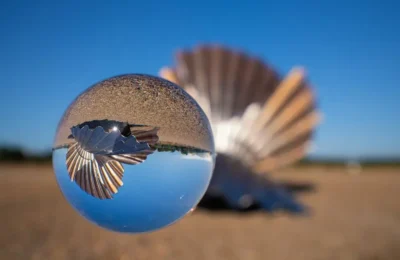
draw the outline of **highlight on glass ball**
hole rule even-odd
[[[70,105],[59,122],[53,149],[53,166],[58,184],[65,198],[82,216],[104,228],[119,232],[139,233],[153,231],[169,225],[182,218],[196,206],[205,193],[211,178],[215,160],[213,136],[208,119],[194,99],[178,86],[166,80],[148,75],[129,74],[109,78],[94,85],[79,95]]]

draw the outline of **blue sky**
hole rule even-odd
[[[173,63],[173,52],[182,47],[191,47],[198,43],[208,42],[225,44],[246,50],[267,60],[284,74],[294,65],[304,65],[317,92],[320,107],[326,117],[318,130],[315,139],[316,149],[312,154],[323,156],[400,156],[399,91],[397,76],[397,71],[400,67],[400,21],[398,17],[399,5],[394,1],[333,2],[321,1],[281,1],[274,3],[248,2],[236,5],[231,2],[207,1],[198,4],[187,1],[152,2],[116,1],[64,1],[16,1],[8,3],[0,3],[0,92],[0,143],[21,145],[30,150],[41,150],[51,147],[57,123],[70,102],[83,90],[102,79],[124,73],[138,73],[157,74],[159,67]]]

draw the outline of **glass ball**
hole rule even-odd
[[[205,114],[193,98],[178,86],[166,80],[148,75],[129,74],[109,78],[94,85],[79,95],[70,105],[59,122],[53,148],[53,167],[58,184],[66,200],[83,216],[90,221],[104,228],[114,231],[136,233],[153,231],[172,224],[190,212],[198,203],[205,193],[211,178],[215,160],[214,143],[210,124]]]

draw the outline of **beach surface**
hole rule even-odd
[[[400,204],[399,200],[400,168],[374,167],[366,169],[361,174],[348,174],[342,168],[306,167],[288,169],[273,175],[273,179],[302,183],[309,183],[315,187],[313,191],[298,194],[300,201],[311,208],[307,216],[297,216],[281,213],[268,214],[264,212],[238,213],[223,211],[212,211],[198,210],[172,226],[153,233],[136,235],[120,234],[104,230],[88,222],[70,207],[59,190],[50,165],[19,164],[2,164],[0,168],[0,220],[2,224],[2,231],[0,235],[0,259],[181,259],[272,259],[276,260],[283,259],[309,260],[316,259],[361,259],[365,260],[392,259],[400,259]]]

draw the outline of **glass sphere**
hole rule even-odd
[[[53,149],[53,166],[58,184],[66,200],[84,217],[102,227],[113,231],[135,233],[152,231],[169,225],[182,218],[196,206],[205,193],[211,178],[215,160],[214,142],[209,121],[195,100],[180,87],[164,79],[146,75],[128,74],[107,79],[92,86],[77,97],[68,108],[59,122]]]

